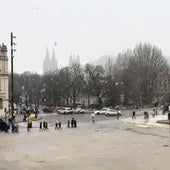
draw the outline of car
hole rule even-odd
[[[76,109],[72,109],[72,113],[76,114],[80,113],[81,109],[82,108],[74,108]]]
[[[67,107],[63,108],[58,110],[58,114],[72,114],[73,112],[71,108]]]
[[[109,108],[103,108],[99,110],[95,110],[94,113],[96,115],[105,114],[108,109],[111,109]]]
[[[6,122],[1,119],[0,120],[0,131],[3,131],[8,132],[8,131],[10,127]]]
[[[82,114],[84,114],[87,113],[85,114],[90,113],[94,112],[90,109],[81,109],[80,112]]]
[[[117,116],[117,112],[119,115],[120,117],[122,115],[120,110],[116,111],[118,110],[112,109],[108,109],[105,114],[107,116]]]
[[[81,114],[90,113],[92,111],[88,109],[76,108],[77,109],[72,109],[72,112],[75,114]]]

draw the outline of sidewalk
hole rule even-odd
[[[167,120],[167,115],[155,115],[157,116],[153,117],[150,116],[148,120],[145,120],[143,116],[136,117],[136,119],[128,118],[122,119],[120,120],[126,123],[134,124],[134,125],[148,128],[151,127],[160,127],[169,128],[169,125],[165,124],[157,123],[158,120]]]

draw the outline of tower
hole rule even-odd
[[[49,62],[50,64],[49,55],[48,48],[47,46],[45,59],[43,65],[43,73],[48,72]]]
[[[46,55],[43,65],[43,74],[46,73],[56,71],[58,67],[57,66],[57,61],[55,57],[55,52],[53,48],[52,57],[51,59],[49,56],[48,47],[46,51]]]
[[[71,53],[71,57],[70,55],[68,66],[70,67],[75,64],[80,64],[80,58],[78,54],[76,57],[75,53],[73,56]]]
[[[55,52],[53,47],[52,57],[51,62],[51,71],[56,71],[58,67],[57,66],[57,62],[55,58]]]

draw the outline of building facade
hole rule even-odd
[[[9,110],[9,81],[8,66],[8,62],[7,49],[6,45],[2,44],[2,46],[0,43],[0,117],[5,117],[5,112]]]

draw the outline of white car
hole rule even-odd
[[[77,109],[72,109],[72,113],[77,114],[91,113],[92,111],[88,109],[87,109],[75,108]]]
[[[81,108],[75,108],[77,109],[72,109],[72,113],[76,114],[80,113]]]
[[[95,115],[104,114],[106,113],[108,109],[111,109],[109,108],[102,108],[102,109],[94,111]]]
[[[120,117],[122,115],[120,110],[116,111],[118,110],[112,109],[108,109],[105,114],[107,116],[117,116],[118,113],[119,115]]]
[[[66,108],[68,107],[60,109],[58,111],[59,114],[72,114],[73,113],[71,108]]]

